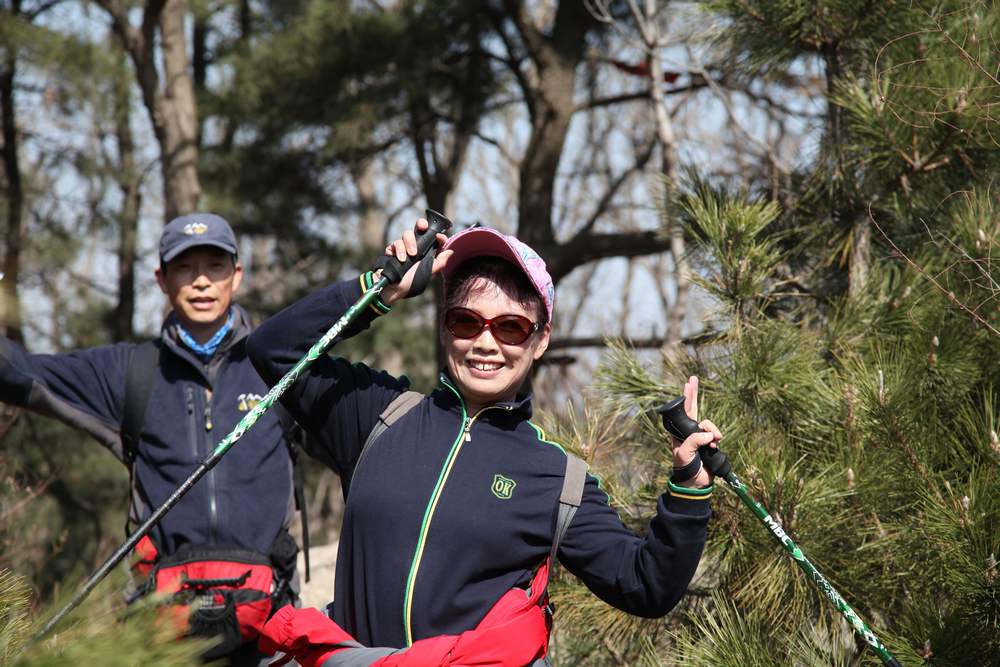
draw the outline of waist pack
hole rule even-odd
[[[281,608],[264,628],[260,641],[260,650],[268,655],[282,651],[285,655],[271,663],[272,667],[283,665],[294,659],[302,667],[517,667],[549,665],[545,658],[548,648],[551,617],[547,611],[547,586],[551,562],[547,560],[536,573],[528,590],[516,588],[510,590],[499,600],[475,628],[458,635],[441,635],[418,640],[406,648],[364,647],[331,619],[315,609],[299,609],[289,606]]]
[[[291,580],[297,549],[291,537],[283,531],[286,541],[279,538],[270,556],[246,549],[186,545],[173,554],[155,560],[140,594],[156,594],[163,615],[181,636],[219,638],[202,656],[207,661],[231,654],[247,642],[256,642],[265,623],[275,609],[294,601]],[[140,542],[142,558],[136,569],[149,564],[149,550],[153,545]],[[282,543],[288,553],[282,553]]]

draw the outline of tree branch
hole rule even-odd
[[[533,58],[545,48],[545,37],[529,20],[524,9],[523,3],[518,0],[504,0],[504,5],[512,22],[521,38],[525,42],[529,56]],[[536,66],[540,66],[540,63],[536,61]]]
[[[514,76],[524,94],[523,99],[528,111],[529,117],[533,118],[535,114],[534,98],[530,93],[533,87],[522,69],[521,64],[525,58],[515,55],[515,48],[504,28],[504,17],[490,10],[488,14],[494,26],[495,31],[503,43],[509,57],[505,59],[500,59],[508,68]]]
[[[570,337],[551,340],[548,347],[548,351],[575,348],[584,348],[607,347],[610,342],[619,339],[614,338],[593,336],[594,337]],[[721,332],[711,329],[707,329],[680,339],[680,343],[687,345],[702,345],[713,342],[720,337]],[[656,349],[662,347],[666,341],[664,337],[636,338],[622,337],[629,347],[640,349]]]
[[[551,245],[547,247],[543,245],[536,248],[542,256],[546,258],[548,271],[556,283],[575,268],[585,263],[612,257],[637,257],[667,251],[670,247],[670,239],[658,231],[643,231],[595,234],[591,233],[579,233],[568,243]]]
[[[601,98],[596,98],[579,106],[577,110],[582,110],[611,105],[624,102],[645,100],[649,100],[649,89],[639,92]],[[664,96],[669,96],[692,92],[708,87],[712,85],[706,78],[700,75],[692,75],[692,82],[686,85],[670,88],[663,91]],[[718,85],[725,85],[725,80],[722,78],[715,80]]]
[[[23,12],[23,15],[27,20],[30,23],[53,7],[61,3],[63,0],[49,0],[49,1],[41,3],[30,11]]]
[[[942,285],[920,265],[903,252],[880,226],[875,219],[869,205],[869,220],[893,249],[896,254],[901,257],[920,274],[928,280],[939,291],[947,297],[949,301],[967,313],[975,320],[984,326],[993,334],[1000,337],[1000,332],[988,322],[974,309],[970,308],[956,297],[953,291],[947,289]]]
[[[655,148],[655,141],[650,141],[645,150],[636,157],[635,163],[625,170],[615,178],[601,197],[593,212],[579,233],[589,234],[600,217],[606,213],[615,196],[627,180],[637,172],[642,170],[649,161]]]

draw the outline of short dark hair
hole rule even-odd
[[[537,327],[542,328],[548,323],[547,310],[541,297],[532,283],[520,268],[509,262],[497,257],[487,256],[478,256],[465,262],[452,273],[445,284],[444,310],[455,307],[461,302],[467,299],[475,289],[476,279],[481,278],[491,281],[509,296],[519,303],[527,310],[535,310]]]

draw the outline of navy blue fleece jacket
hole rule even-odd
[[[381,435],[356,466],[361,448],[385,407],[408,386],[408,381],[341,359],[321,357],[282,398],[286,407],[311,435],[313,453],[334,469],[349,488],[336,570],[334,620],[366,646],[402,647],[420,639],[440,634],[456,634],[473,628],[508,589],[526,582],[550,551],[566,458],[564,451],[531,422],[531,396],[485,408],[474,416],[467,413],[460,393],[445,374],[438,388]],[[583,500],[558,551],[559,561],[604,601],[632,614],[654,617],[667,613],[683,595],[702,554],[710,512],[708,502],[663,495],[645,537],[627,530],[594,477],[588,475]],[[274,384],[363,292],[356,279],[321,289],[268,320],[251,335],[247,350],[264,380]],[[352,336],[367,328],[376,313],[369,308],[342,336]]]
[[[160,342],[159,364],[138,445],[134,468],[133,519],[142,520],[163,503],[268,390],[248,360],[245,345],[250,330],[249,317],[236,306],[235,326],[207,365],[178,341],[177,320],[172,314],[164,324]],[[186,544],[202,545],[215,544],[249,548],[266,554],[289,516],[292,499],[291,463],[277,416],[271,410],[154,526],[151,536],[160,554],[170,554]],[[121,429],[125,399],[126,373],[134,344],[123,343],[60,354],[31,354],[7,338],[0,338],[0,400],[53,417],[89,433],[123,460]]]

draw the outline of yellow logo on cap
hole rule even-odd
[[[198,222],[192,222],[185,225],[183,232],[187,235],[202,235],[208,231],[208,227],[206,224]]]

